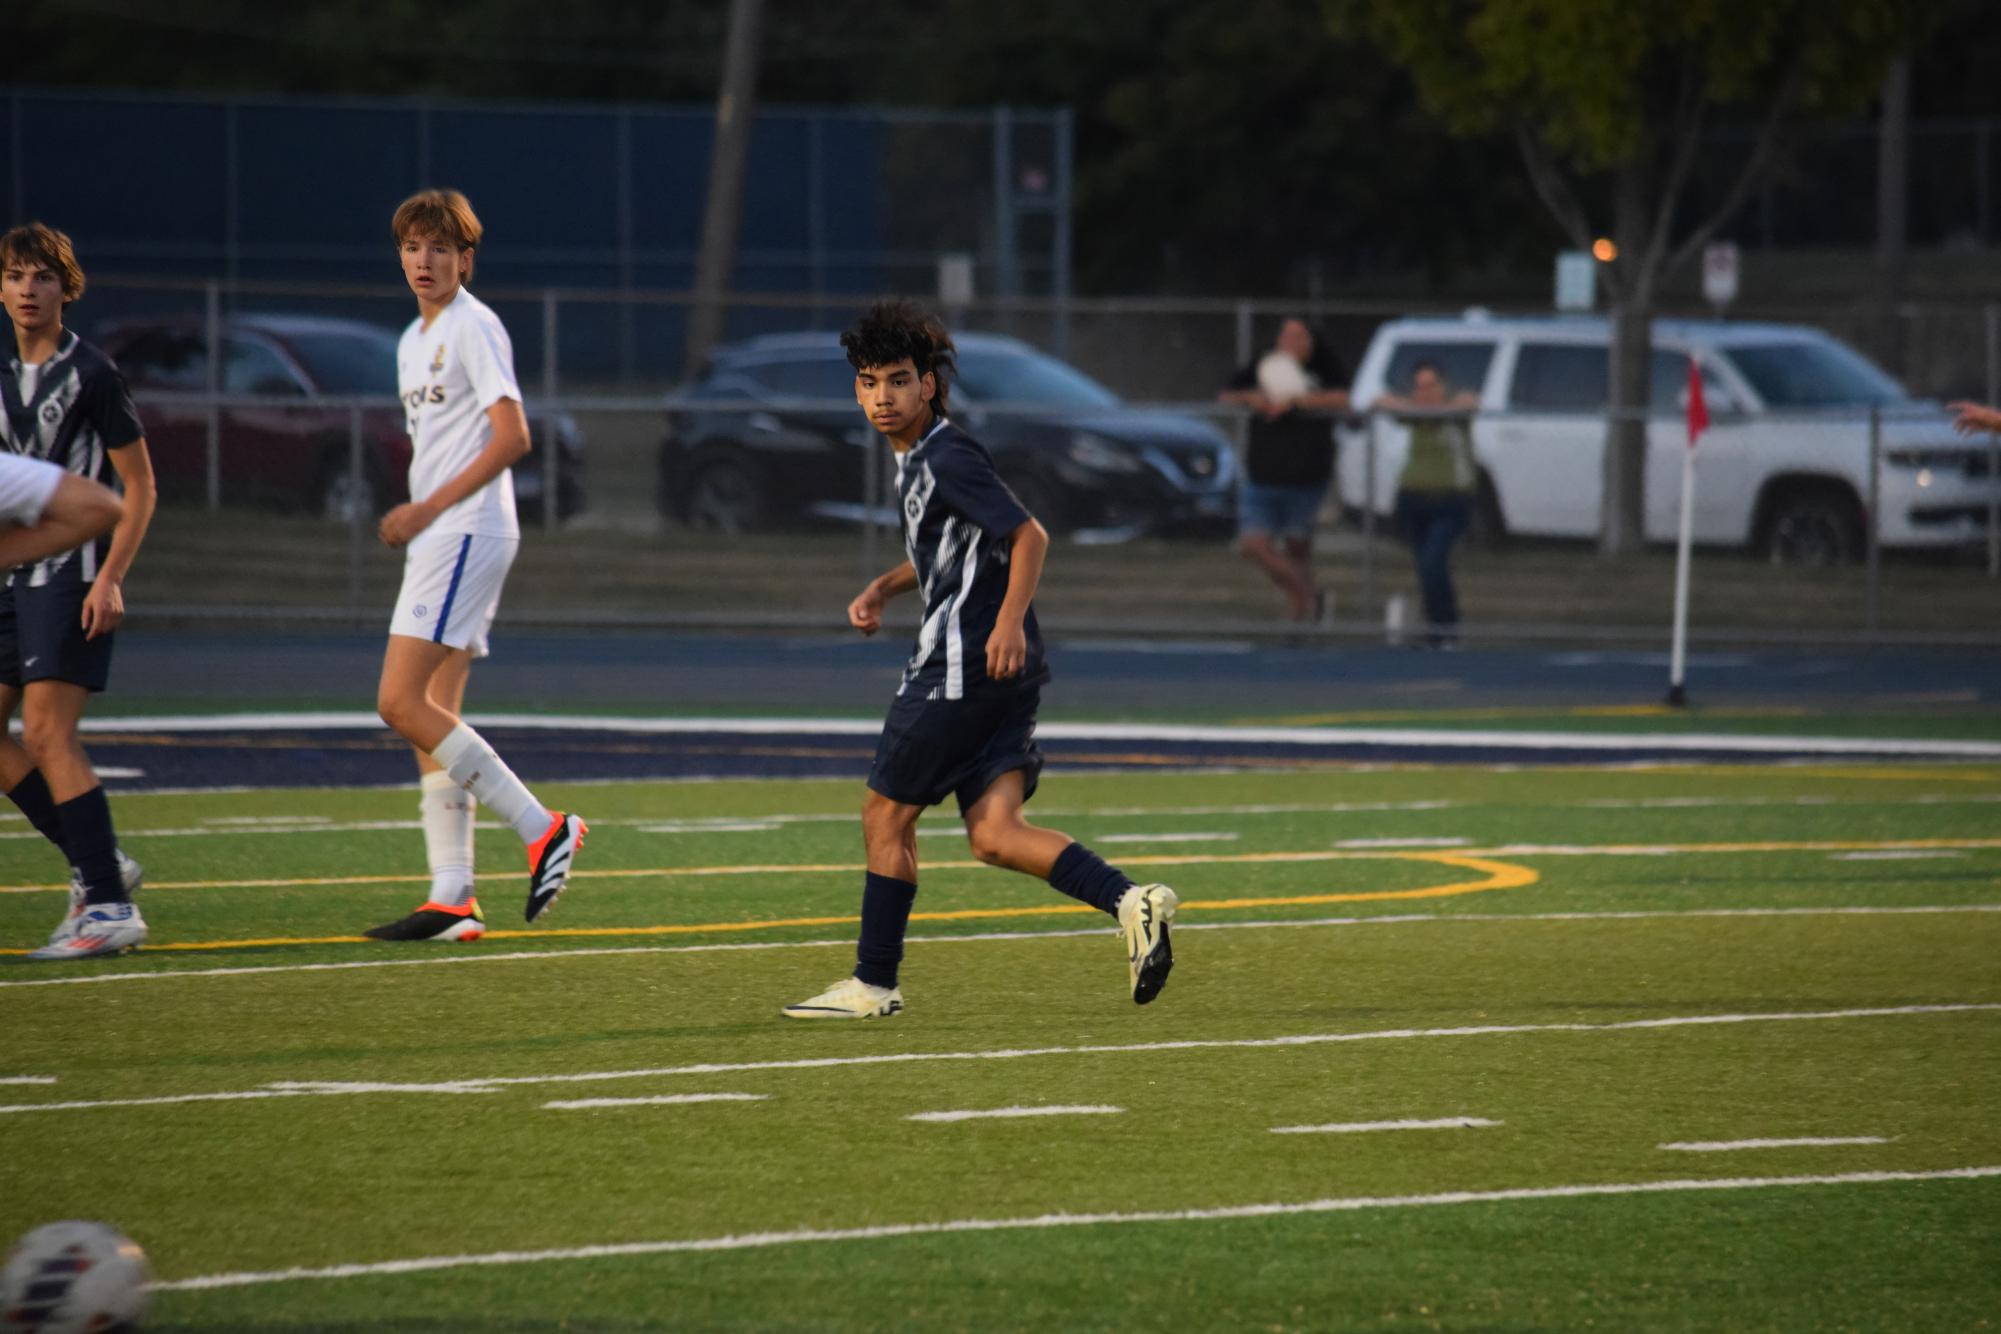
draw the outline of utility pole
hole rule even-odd
[[[714,138],[701,236],[685,342],[684,375],[692,376],[701,369],[722,332],[733,274],[740,224],[746,161],[755,114],[763,0],[731,0],[722,76],[717,102]]]
[[[1883,83],[1879,129],[1877,185],[1877,353],[1883,364],[1895,374],[1903,374],[1903,339],[1898,309],[1903,297],[1907,264],[1908,178],[1908,151],[1910,108],[1910,59],[1901,55],[1890,64]]]

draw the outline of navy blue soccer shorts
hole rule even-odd
[[[868,788],[898,803],[929,807],[955,795],[962,815],[1003,775],[1020,769],[1025,774],[1024,800],[1035,792],[1044,760],[1034,738],[1040,694],[1038,685],[1008,690],[980,692],[958,700],[928,699],[914,691],[897,697],[890,708],[868,778]]]
[[[115,633],[87,640],[81,622],[82,607],[90,585],[73,578],[59,577],[40,587],[27,586],[24,573],[11,587],[0,588],[0,684],[18,689],[38,680],[53,680],[81,686],[92,692],[102,692],[108,684]]]

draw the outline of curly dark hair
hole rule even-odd
[[[898,299],[876,302],[839,339],[850,363],[858,372],[911,360],[919,376],[933,374],[936,388],[931,407],[938,417],[947,415],[950,380],[956,373],[955,344],[942,322],[910,301]]]

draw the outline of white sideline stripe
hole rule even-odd
[[[1685,1142],[1661,1143],[1657,1147],[1662,1150],[1692,1152],[1716,1152],[1771,1148],[1876,1145],[1889,1143],[1890,1139],[1879,1136],[1855,1136],[1851,1137],[1822,1137],[1760,1138],[1735,1141]]]
[[[668,1095],[628,1098],[604,1098],[552,1101],[543,1104],[543,1109],[560,1110],[571,1110],[726,1102],[769,1101],[769,1095],[748,1093],[724,1092]]]
[[[1760,918],[2001,913],[1999,904],[1880,906],[1827,906],[1670,910],[1584,911],[1519,914],[1392,914],[1295,919],[1175,923],[1177,932],[1430,924],[1489,924],[1719,918]],[[739,941],[696,944],[536,950],[414,958],[146,971],[0,981],[0,988],[57,986],[364,969],[421,967],[541,960],[577,960],[640,955],[839,948],[852,948],[854,941],[850,938],[797,941]],[[1086,928],[910,936],[907,944],[958,944],[1103,937],[1105,930]]]
[[[39,1085],[43,1086],[57,1084],[58,1078],[54,1076],[27,1076],[0,1076],[0,1085]]]
[[[2001,1011],[2001,1003],[1956,1003],[1815,1011],[1686,1015],[1598,1024],[1570,1023],[1459,1026],[1289,1035],[1264,1038],[1175,1040],[1129,1044],[1105,1044],[933,1052],[912,1052],[740,1062],[712,1062],[622,1070],[468,1078],[464,1085],[491,1087],[600,1082],[630,1079],[790,1070],[849,1068],[899,1064],[1009,1060],[1064,1056],[1300,1047],[1364,1041],[1523,1035],[1549,1033],[1601,1033],[1754,1023],[1822,1021]],[[356,1087],[339,1081],[274,1081],[266,1087],[276,1090],[346,1092]],[[412,1085],[410,1091],[423,1091],[424,1085]]]
[[[1504,1125],[1502,1121],[1463,1116],[1434,1119],[1416,1119],[1271,1127],[1270,1134],[1287,1134],[1361,1133],[1366,1132],[1405,1130],[1476,1128],[1490,1128]]]
[[[259,1090],[61,1103],[0,1105],[1,1114],[298,1096],[332,1096],[378,1093],[479,1093],[520,1086],[603,1082],[632,1079],[922,1063],[1028,1059],[1037,1057],[1299,1047],[1362,1041],[1564,1033],[1593,1033],[1746,1023],[1809,1021],[1998,1011],[2001,1003],[1928,1005],[1824,1011],[1681,1016],[1603,1024],[1496,1025],[1296,1035],[1269,1038],[1185,1040],[1148,1043],[946,1052],[919,1052],[730,1063],[702,1063],[678,1066],[544,1075],[481,1077],[443,1083],[416,1083],[320,1081],[272,1081]]]
[[[995,1109],[939,1111],[923,1112],[906,1115],[904,1119],[911,1121],[944,1123],[991,1118],[1019,1118],[1070,1115],[1099,1115],[1122,1114],[1125,1108],[1107,1105],[1051,1105],[1047,1106],[1017,1106]]]
[[[1334,847],[1345,849],[1447,847],[1459,847],[1471,845],[1472,839],[1463,837],[1405,837],[1401,838],[1363,838],[1342,840],[1334,843]]]
[[[1075,722],[1041,724],[1036,731],[1044,738],[1104,741],[1158,741],[1281,744],[1313,746],[1350,745],[1492,749],[1719,751],[1750,754],[1779,753],[1906,755],[2001,758],[2001,742],[1943,739],[1836,738],[1795,736],[1460,730],[1410,728],[1245,726]],[[547,730],[604,730],[646,735],[705,733],[754,736],[783,734],[877,737],[882,727],[877,720],[812,718],[663,718],[482,713],[466,716],[473,726]],[[376,713],[349,711],[84,719],[81,730],[93,733],[143,731],[200,732],[315,729],[381,731],[385,727]]]
[[[1148,1212],[1054,1213],[1018,1218],[960,1219],[848,1229],[777,1231],[711,1237],[432,1257],[257,1272],[223,1273],[155,1283],[154,1291],[188,1291],[316,1279],[335,1279],[425,1272],[456,1268],[677,1253],[746,1250],[784,1245],[889,1239],[912,1236],[1152,1223],[1204,1222],[1374,1210],[1612,1196],[1981,1179],[2001,1176],[2001,1165],[1925,1171],[1889,1171],[1779,1177],[1588,1184],[1395,1196],[1367,1196]]]

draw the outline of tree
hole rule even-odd
[[[1880,88],[1889,61],[1911,50],[1953,5],[1953,0],[1502,0],[1322,0],[1335,31],[1368,35],[1410,72],[1425,102],[1454,132],[1511,134],[1537,196],[1572,246],[1588,250],[1596,238],[1609,237],[1618,253],[1601,271],[1613,311],[1611,394],[1600,545],[1607,554],[1636,548],[1643,538],[1645,430],[1651,321],[1662,283],[1728,224],[1759,183],[1788,128],[1803,117],[1854,111]],[[1751,149],[1709,213],[1691,221],[1680,216],[1705,130],[1718,115],[1756,124]]]

